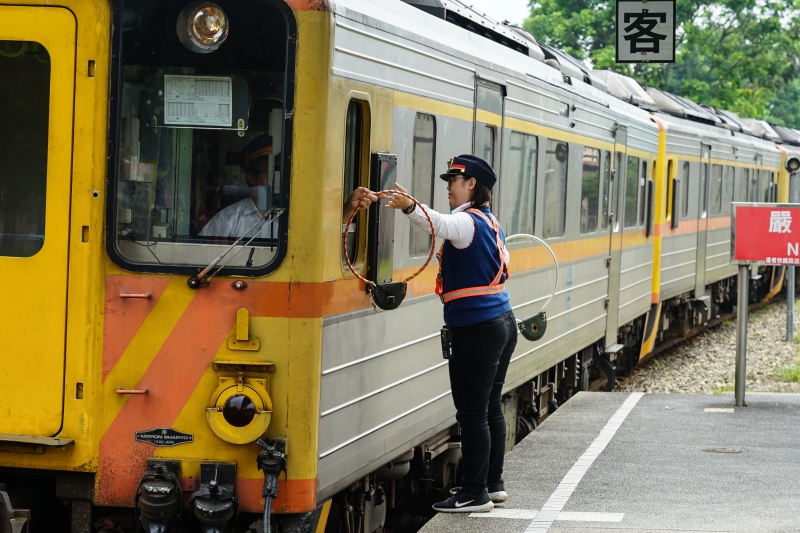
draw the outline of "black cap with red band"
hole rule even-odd
[[[467,178],[474,178],[480,183],[491,189],[497,181],[496,173],[486,161],[479,157],[466,154],[455,157],[449,161],[449,169],[447,173],[440,175],[441,179],[448,181],[455,176],[459,176]]]

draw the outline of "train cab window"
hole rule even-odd
[[[600,194],[601,200],[600,211],[601,213],[600,222],[601,232],[607,229],[609,217],[609,188],[611,185],[611,160],[612,156],[610,151],[603,152],[602,170],[600,188],[601,192]]]
[[[687,218],[689,211],[689,204],[690,182],[690,162],[682,162],[681,183],[682,190],[681,199],[682,203],[681,210],[682,218]]]
[[[722,210],[723,183],[723,169],[721,165],[715,164],[712,167],[711,180],[709,188],[709,207],[711,215],[715,215],[720,214]]]
[[[593,233],[597,230],[598,224],[599,201],[602,193],[601,164],[600,150],[588,147],[584,147],[583,151],[582,168],[581,202],[580,207],[580,230],[581,234]]]
[[[731,203],[733,200],[735,181],[734,177],[735,173],[734,167],[730,166],[726,166],[724,170],[723,190],[722,199],[722,214],[731,214]]]
[[[638,209],[639,217],[638,221],[640,226],[644,225],[646,210],[646,199],[648,167],[647,161],[643,160],[641,163],[641,172],[638,183],[639,190]]]
[[[0,73],[2,79],[15,81],[0,84],[0,95],[6,104],[4,114],[5,127],[0,128],[0,206],[0,256],[15,257],[30,257],[38,252],[44,245],[48,149],[48,132],[51,70],[49,54],[43,46],[35,42],[19,41],[0,41]]]
[[[538,143],[537,137],[512,131],[509,150],[508,164],[504,173],[507,183],[502,186],[501,193],[507,195],[501,205],[501,219],[507,230],[507,236],[520,233],[527,234],[534,234],[534,220]]]
[[[625,189],[624,226],[626,228],[635,227],[637,223],[637,207],[639,180],[639,158],[635,157],[629,156],[627,169]]]
[[[288,233],[288,191],[292,106],[294,41],[288,37],[294,20],[288,17],[286,7],[270,0],[256,3],[245,0],[226,0],[215,7],[217,20],[231,28],[201,42],[190,30],[187,20],[195,15],[184,2],[175,0],[129,0],[114,25],[122,35],[119,67],[114,75],[112,127],[116,128],[115,164],[109,169],[113,177],[112,203],[108,213],[110,254],[132,270],[196,272],[233,246],[224,259],[232,274],[261,275],[277,267],[285,252]]]
[[[551,139],[547,141],[545,156],[544,185],[543,198],[543,238],[554,238],[563,236],[565,230],[566,210],[567,172],[568,167],[569,151],[567,143]]]
[[[418,200],[429,205],[433,205],[434,183],[434,165],[436,154],[436,121],[434,116],[426,114],[418,113],[415,118],[414,129],[412,163],[412,195]],[[431,236],[410,222],[410,232],[409,251],[411,256],[424,256],[429,252],[431,244]]]

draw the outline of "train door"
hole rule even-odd
[[[700,180],[699,193],[698,228],[697,233],[697,256],[695,290],[695,296],[698,297],[705,293],[705,266],[708,220],[708,198],[710,182],[711,158],[711,146],[706,144],[701,144]]]
[[[608,272],[609,276],[606,333],[605,341],[606,351],[611,351],[611,347],[617,344],[618,314],[623,224],[622,225],[622,207],[624,200],[624,194],[620,194],[620,189],[626,181],[626,162],[627,126],[619,125],[616,135],[614,152],[612,156],[612,163],[611,178],[608,184],[608,214],[610,231]]]
[[[474,120],[472,153],[486,160],[494,169],[499,177],[501,173],[502,133],[504,122],[504,107],[505,87],[492,81],[476,78],[476,96]],[[499,203],[500,195],[498,189],[493,194],[492,212],[497,216],[499,215]],[[502,180],[498,180],[498,185],[502,187]]]
[[[4,80],[0,93],[5,104],[0,139],[0,290],[5,303],[0,310],[0,386],[3,396],[0,433],[37,436],[54,436],[62,426],[64,379],[72,141],[76,40],[76,19],[67,8],[0,7],[3,18],[13,22],[0,28],[0,74]]]

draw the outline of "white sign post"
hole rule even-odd
[[[675,63],[676,0],[617,0],[616,7],[616,63]]]

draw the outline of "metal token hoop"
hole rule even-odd
[[[429,224],[431,232],[431,247],[427,258],[423,265],[413,274],[402,281],[382,284],[378,284],[363,277],[354,268],[348,253],[347,244],[347,238],[351,224],[361,209],[354,210],[347,222],[342,239],[344,256],[348,267],[354,276],[365,283],[373,304],[385,310],[392,310],[397,308],[402,302],[406,294],[407,284],[424,271],[432,259],[435,252],[436,237],[433,223],[426,208],[409,194],[396,190],[386,190],[375,193],[379,196],[386,194],[399,195],[409,199],[422,210]],[[375,203],[379,206],[380,202]]]
[[[559,270],[558,262],[554,253],[550,246],[542,239],[530,234],[516,234],[506,238],[506,242],[514,239],[523,238],[536,241],[542,244],[548,251],[552,257],[555,268],[555,280],[552,292],[542,308],[540,312],[524,320],[517,320],[517,324],[520,331],[525,338],[530,341],[536,341],[542,338],[546,330],[547,324],[546,314],[543,312],[554,296],[558,286]]]

